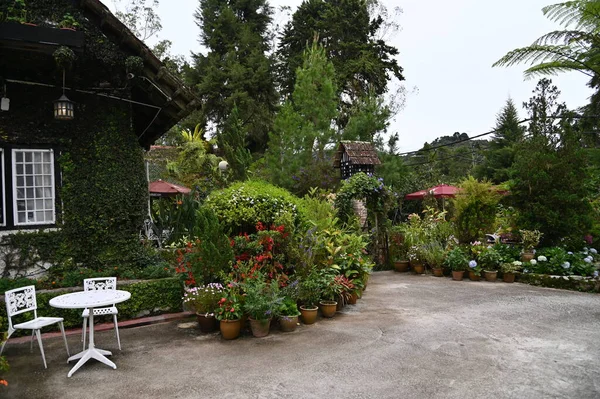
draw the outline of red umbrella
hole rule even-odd
[[[164,197],[175,196],[179,194],[188,195],[192,190],[186,187],[170,183],[159,179],[160,180],[154,181],[149,183],[149,190],[150,196],[155,197]]]
[[[427,195],[433,194],[434,198],[439,198],[454,197],[459,190],[459,188],[448,185],[442,184],[431,188],[427,190],[422,190],[412,193],[406,195],[405,198],[407,200],[414,200],[423,199]]]

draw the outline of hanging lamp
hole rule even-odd
[[[62,85],[63,92],[62,96],[58,99],[54,101],[54,119],[59,120],[74,120],[74,103],[68,99],[64,93],[65,91],[65,70],[63,67],[63,87]]]

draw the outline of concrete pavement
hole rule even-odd
[[[69,367],[61,337],[44,340],[48,365],[45,371],[37,347],[30,353],[28,344],[8,344],[5,352],[12,369],[5,377],[11,385],[0,389],[0,398],[78,398],[404,398],[600,398],[600,296],[514,284],[463,281],[378,271],[372,277],[363,298],[355,306],[349,305],[333,319],[321,319],[313,326],[302,325],[292,334],[273,330],[267,338],[257,339],[247,334],[236,341],[223,341],[218,334],[202,334],[196,329],[181,329],[173,322],[121,330],[122,352],[118,351],[112,330],[97,333],[97,346],[112,351],[117,371],[93,361],[86,364],[70,378],[66,377]],[[80,348],[79,336],[68,336],[72,352]]]

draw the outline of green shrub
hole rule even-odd
[[[496,208],[500,197],[489,182],[480,182],[470,176],[467,179],[463,180],[459,186],[460,190],[453,201],[456,214],[455,222],[458,238],[462,243],[469,243],[484,238],[486,233],[490,232],[494,227],[496,212]]]
[[[279,224],[284,220],[287,227],[290,220],[296,227],[303,219],[302,201],[285,190],[262,181],[252,181],[236,183],[228,188],[211,193],[206,202],[206,206],[214,210],[225,229],[235,233],[253,231],[257,223],[261,222],[266,225]]]

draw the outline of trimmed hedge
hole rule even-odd
[[[520,275],[519,282],[531,285],[551,288],[571,290],[575,291],[600,293],[600,280],[581,276],[560,276],[526,273]]]
[[[118,289],[130,292],[132,298],[117,305],[119,312],[118,317],[120,321],[156,314],[182,311],[183,307],[182,297],[183,293],[183,288],[179,279],[175,278],[165,278],[167,279],[151,280],[125,281],[118,283]],[[66,293],[80,291],[80,287],[51,290],[44,290],[36,291],[38,310],[38,315],[49,317],[63,317],[65,328],[82,326],[82,309],[59,309],[49,306],[50,299]],[[7,331],[7,323],[6,306],[1,306],[0,316],[4,321],[0,331]],[[58,326],[54,324],[43,331],[58,330]],[[23,321],[33,318],[33,313],[22,316]],[[13,318],[13,323],[22,321],[17,317]],[[105,316],[97,319],[104,320]],[[17,331],[13,336],[19,335]]]

